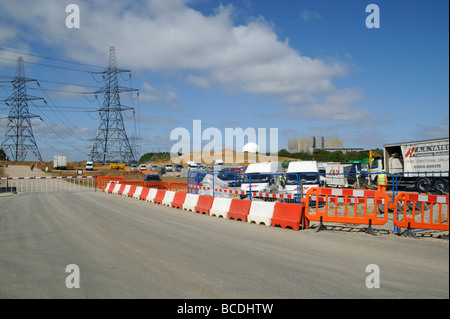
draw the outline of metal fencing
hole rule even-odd
[[[61,191],[96,191],[97,187],[96,176],[59,176],[57,177],[4,177],[0,178],[0,192],[5,192],[18,193],[22,192]]]
[[[366,172],[360,173],[287,173],[265,174],[221,173],[189,171],[187,175],[188,193],[192,193],[217,197],[236,197],[241,199],[275,201],[293,203],[300,203],[308,190],[314,187],[323,187],[377,190],[377,175],[386,174],[388,183],[386,189],[393,199],[400,190],[424,192],[423,189],[418,188],[417,181],[405,183],[404,173],[391,174],[386,172],[370,173]],[[433,177],[441,176],[437,179],[428,179],[424,177],[420,181],[426,185],[426,191],[433,192],[439,195],[448,192],[448,171],[444,172],[434,172]],[[421,172],[409,173],[410,177]]]

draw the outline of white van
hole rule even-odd
[[[241,184],[241,191],[245,191],[245,195],[241,195],[241,198],[245,198],[249,194],[251,186],[251,192],[272,193],[276,193],[278,190],[278,181],[281,175],[274,175],[277,174],[283,174],[282,164],[278,162],[264,162],[262,163],[257,163],[249,164],[245,172],[243,180]]]
[[[86,164],[86,170],[93,170],[94,164],[92,161],[87,161]]]
[[[320,187],[319,169],[318,165],[316,161],[293,161],[295,162],[290,162],[286,172],[286,180],[285,184],[284,189],[286,193],[290,193],[295,195],[299,194],[299,188],[302,183],[303,189],[303,196],[311,187]]]
[[[166,165],[165,163],[165,168],[166,172],[172,172],[173,170],[173,168],[172,164],[168,163]]]

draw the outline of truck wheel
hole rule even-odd
[[[448,192],[448,187],[446,181],[444,179],[438,178],[433,183],[433,188],[441,192]]]
[[[429,191],[431,186],[431,183],[429,179],[427,178],[421,178],[417,180],[415,185],[416,189],[420,192],[424,192],[425,193]]]

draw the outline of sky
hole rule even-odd
[[[49,161],[57,154],[66,154],[70,161],[86,161],[99,124],[98,108],[103,104],[103,95],[88,94],[100,89],[104,84],[101,74],[107,67],[110,47],[115,48],[117,67],[131,71],[118,74],[119,86],[139,90],[121,93],[121,104],[133,108],[123,113],[128,137],[136,143],[138,157],[148,152],[169,151],[176,149],[184,137],[176,132],[186,132],[191,140],[179,150],[199,150],[212,145],[224,147],[227,141],[226,131],[240,129],[267,133],[257,135],[257,143],[266,143],[266,149],[285,149],[289,137],[339,137],[345,146],[369,149],[382,148],[383,144],[445,137],[449,134],[449,2],[445,0],[386,1],[382,0],[312,0],[240,0],[230,1],[200,0],[176,0],[116,1],[0,0],[0,101],[8,98],[14,91],[10,82],[15,75],[17,57],[23,57],[26,77],[38,80],[27,82],[27,94],[45,99],[28,102],[29,112],[40,117],[32,118],[33,132],[44,161]],[[9,106],[0,102],[0,140],[4,141]],[[73,11],[66,11],[67,4],[76,4],[79,9],[79,28],[68,28],[65,22],[74,23]],[[378,8],[378,13],[365,8],[374,3]],[[237,142],[232,145],[238,150],[241,146]],[[378,20],[378,27],[371,27]]]

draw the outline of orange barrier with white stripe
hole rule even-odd
[[[98,189],[105,189],[108,183],[109,182],[113,181],[115,182],[122,183],[126,181],[126,178],[122,177],[106,177],[101,176],[97,177],[97,184]]]
[[[171,206],[172,207],[180,209],[182,209],[183,205],[184,204],[187,193],[181,192],[176,192],[173,200]]]
[[[161,204],[162,206],[162,202],[164,199],[164,195],[165,197],[166,190],[160,189],[158,189],[155,197],[153,201],[154,203]]]
[[[305,198],[302,200],[305,204],[305,217],[311,221],[320,221],[321,225],[319,229],[323,227],[322,222],[327,222],[353,224],[378,225],[384,225],[387,221],[389,204],[393,201],[386,193],[378,191],[367,190],[330,188],[312,188],[307,191]],[[381,217],[378,213],[380,203],[382,208],[382,212]]]
[[[145,201],[147,197],[150,190],[150,188],[146,187],[145,186],[142,190],[140,196],[139,194],[139,199],[142,200],[144,200]]]
[[[111,192],[113,191],[116,184],[115,182],[110,182],[112,181],[108,182],[106,188],[105,186],[105,191],[109,193],[113,193]]]
[[[400,193],[395,197],[394,208],[394,224],[399,228],[449,231],[449,224],[448,220],[449,210],[449,196],[435,195],[427,195],[415,193]]]

